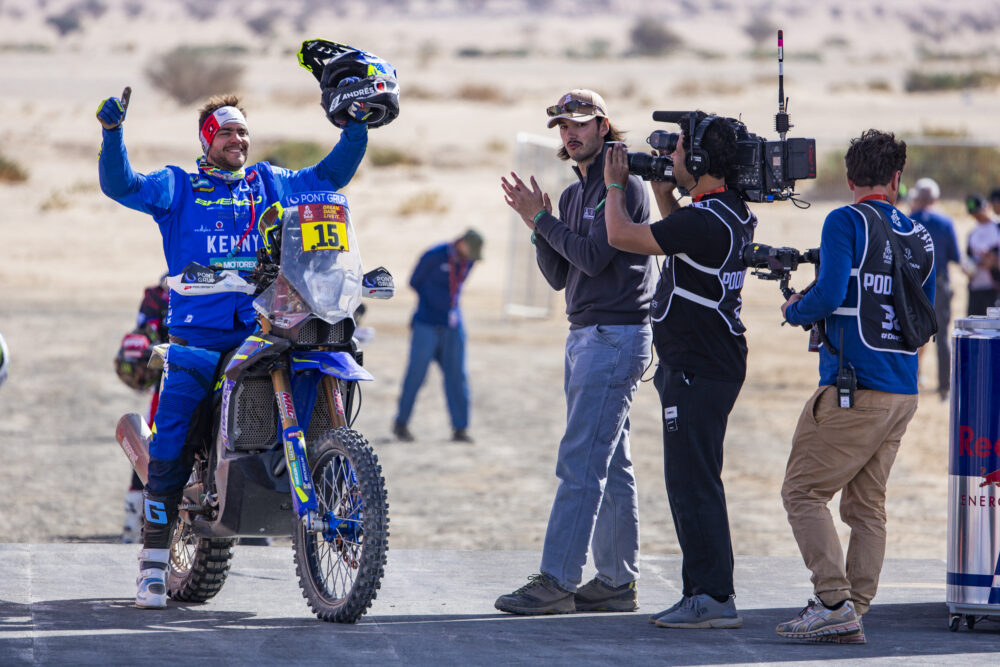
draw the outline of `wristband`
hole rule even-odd
[[[539,219],[547,212],[544,208],[537,213],[536,213],[534,217],[533,218],[533,224],[537,224]]]
[[[611,188],[616,188],[620,189],[624,194],[625,190],[625,187],[617,183],[613,183],[608,186],[608,189],[609,193]]]
[[[530,241],[534,246],[536,243],[537,235],[537,231],[533,229],[530,237]]]

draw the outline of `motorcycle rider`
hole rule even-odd
[[[101,191],[122,205],[152,216],[160,228],[169,273],[176,276],[190,262],[230,269],[249,270],[256,266],[255,252],[262,244],[255,220],[268,206],[290,194],[314,190],[339,190],[351,180],[366,150],[369,110],[362,99],[350,103],[343,122],[330,117],[342,130],[338,143],[320,163],[294,172],[262,162],[246,166],[251,133],[237,96],[213,96],[199,112],[199,135],[203,151],[194,174],[172,165],[145,175],[132,171],[124,144],[122,126],[129,98],[124,94],[125,102],[112,96],[103,101],[96,112],[104,136],[99,158]],[[214,372],[223,353],[239,345],[254,328],[253,296],[228,293],[190,298],[171,294],[167,318],[171,344],[164,363],[164,379],[150,447],[149,479],[144,495],[144,529],[135,606],[142,608],[166,607],[166,574],[172,530],[178,516],[178,504],[193,463],[183,446],[200,402],[211,396]]]

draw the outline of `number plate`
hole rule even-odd
[[[301,223],[303,250],[307,252],[321,250],[336,250],[345,251],[349,249],[345,223],[324,221],[311,223]]]
[[[303,251],[334,250],[345,251],[349,250],[346,226],[346,218],[343,206],[326,204],[322,205],[305,204],[298,207],[303,247]]]

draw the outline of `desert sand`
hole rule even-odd
[[[60,38],[44,19],[65,5],[10,1],[0,4],[0,154],[28,169],[27,182],[0,184],[0,328],[11,348],[11,376],[0,391],[0,542],[117,541],[129,468],[113,436],[121,413],[145,410],[147,398],[128,389],[115,376],[111,363],[122,335],[131,328],[142,290],[164,271],[159,236],[153,221],[102,196],[95,163],[101,134],[93,113],[101,99],[133,86],[124,134],[134,168],[146,172],[170,163],[193,169],[197,155],[196,104],[181,106],[151,85],[143,69],[176,44],[234,43],[247,46],[242,92],[254,143],[295,139],[332,146],[339,134],[320,112],[318,85],[293,56],[302,39],[319,36],[372,50],[398,67],[403,107],[397,122],[371,132],[369,148],[398,149],[421,163],[378,168],[366,162],[346,191],[367,263],[385,265],[396,277],[399,293],[389,302],[370,302],[367,324],[377,330],[364,358],[376,381],[365,387],[357,428],[370,439],[383,465],[390,501],[392,548],[539,549],[555,487],[555,455],[563,424],[562,349],[567,328],[561,294],[552,294],[549,317],[515,318],[503,312],[510,252],[528,242],[528,232],[503,203],[498,179],[515,167],[515,138],[520,131],[548,137],[543,109],[571,87],[590,87],[602,92],[634,151],[643,148],[652,109],[697,107],[741,118],[756,132],[773,138],[777,66],[774,58],[749,58],[753,44],[741,28],[764,5],[717,2],[686,18],[679,2],[658,3],[657,16],[683,36],[688,47],[671,57],[622,58],[634,20],[625,3],[609,2],[600,11],[557,2],[546,13],[529,13],[520,2],[486,2],[479,13],[459,14],[462,3],[410,3],[412,10],[320,12],[300,31],[286,18],[275,19],[275,35],[259,38],[228,5],[217,18],[195,22],[179,2],[154,3],[131,19],[124,3],[108,1],[105,14],[84,19],[83,30]],[[923,40],[895,12],[912,3],[882,3],[882,13],[856,2],[794,3],[771,16],[786,31],[786,85],[795,136],[815,136],[821,158],[870,126],[918,135],[926,127],[957,127],[982,140],[1000,143],[996,91],[905,94],[899,84],[906,70],[920,66],[915,50]],[[747,276],[743,317],[749,329],[749,374],[728,426],[725,477],[736,554],[797,555],[777,492],[799,409],[817,384],[816,361],[803,330],[781,325],[777,287]],[[405,284],[418,254],[434,243],[457,236],[470,225],[486,236],[485,260],[474,269],[464,292],[475,445],[452,444],[438,372],[434,368],[418,400],[412,445],[392,441],[389,431],[407,352],[408,322],[416,300]],[[888,557],[945,557],[949,407],[937,398],[933,352],[927,356],[919,408],[903,442],[888,488]],[[650,382],[641,386],[632,411],[632,450],[639,481],[644,553],[678,553],[663,484],[658,398]],[[805,249],[817,245],[825,212],[848,201],[846,185],[841,199],[799,209],[786,202],[756,205],[759,242]],[[980,43],[995,60],[995,36],[962,27],[935,48],[963,50]],[[945,192],[944,209],[955,217],[962,243],[972,223],[957,201],[965,192]],[[457,57],[458,50],[472,45],[484,51],[525,48],[527,56]],[[606,40],[608,57],[574,59],[565,52]],[[953,267],[954,313],[965,313],[965,278]],[[245,14],[308,3],[241,3]],[[404,212],[415,196],[430,197],[438,209]],[[978,10],[984,3],[955,0],[953,12]],[[803,267],[792,283],[800,288],[811,279],[811,267]],[[470,85],[493,91],[471,100]],[[888,91],[866,85],[873,80],[889,82]],[[541,183],[556,200],[558,183]]]

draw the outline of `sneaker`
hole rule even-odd
[[[394,421],[392,427],[392,434],[399,440],[405,442],[411,442],[415,440],[415,438],[409,430],[406,424]]]
[[[829,635],[811,639],[806,641],[825,643],[854,644],[866,644],[866,639],[861,619],[859,618],[860,629],[858,631],[845,634]]]
[[[137,543],[141,540],[143,519],[140,509],[143,505],[143,496],[141,490],[130,490],[126,493],[125,500],[125,513],[121,539],[122,544],[130,544]]]
[[[682,596],[675,604],[668,608],[655,614],[649,616],[649,622],[655,624],[658,619],[679,609],[684,603],[688,596]]]
[[[720,603],[706,593],[684,598],[677,609],[661,616],[654,622],[657,627],[692,629],[715,628],[733,629],[742,627],[742,619],[738,616],[733,596],[729,597],[726,602]]]
[[[166,608],[167,604],[166,584],[167,574],[166,570],[169,557],[169,549],[144,549],[138,554],[140,573],[137,579],[136,607],[146,609],[161,609]]]
[[[809,600],[806,607],[802,609],[796,618],[779,624],[776,628],[777,634],[785,638],[815,640],[820,638],[855,634],[863,632],[860,618],[856,612],[852,601],[845,601],[841,607],[835,610],[828,608],[816,600]]]
[[[572,613],[576,611],[574,594],[561,589],[552,578],[544,574],[529,576],[529,583],[512,593],[501,596],[495,601],[495,608],[501,611],[521,615],[532,615]]]
[[[575,607],[577,612],[632,612],[638,610],[636,581],[632,581],[617,587],[611,587],[596,577],[578,589],[574,595]]]
[[[455,429],[453,434],[452,441],[471,444],[475,442],[466,429]]]

